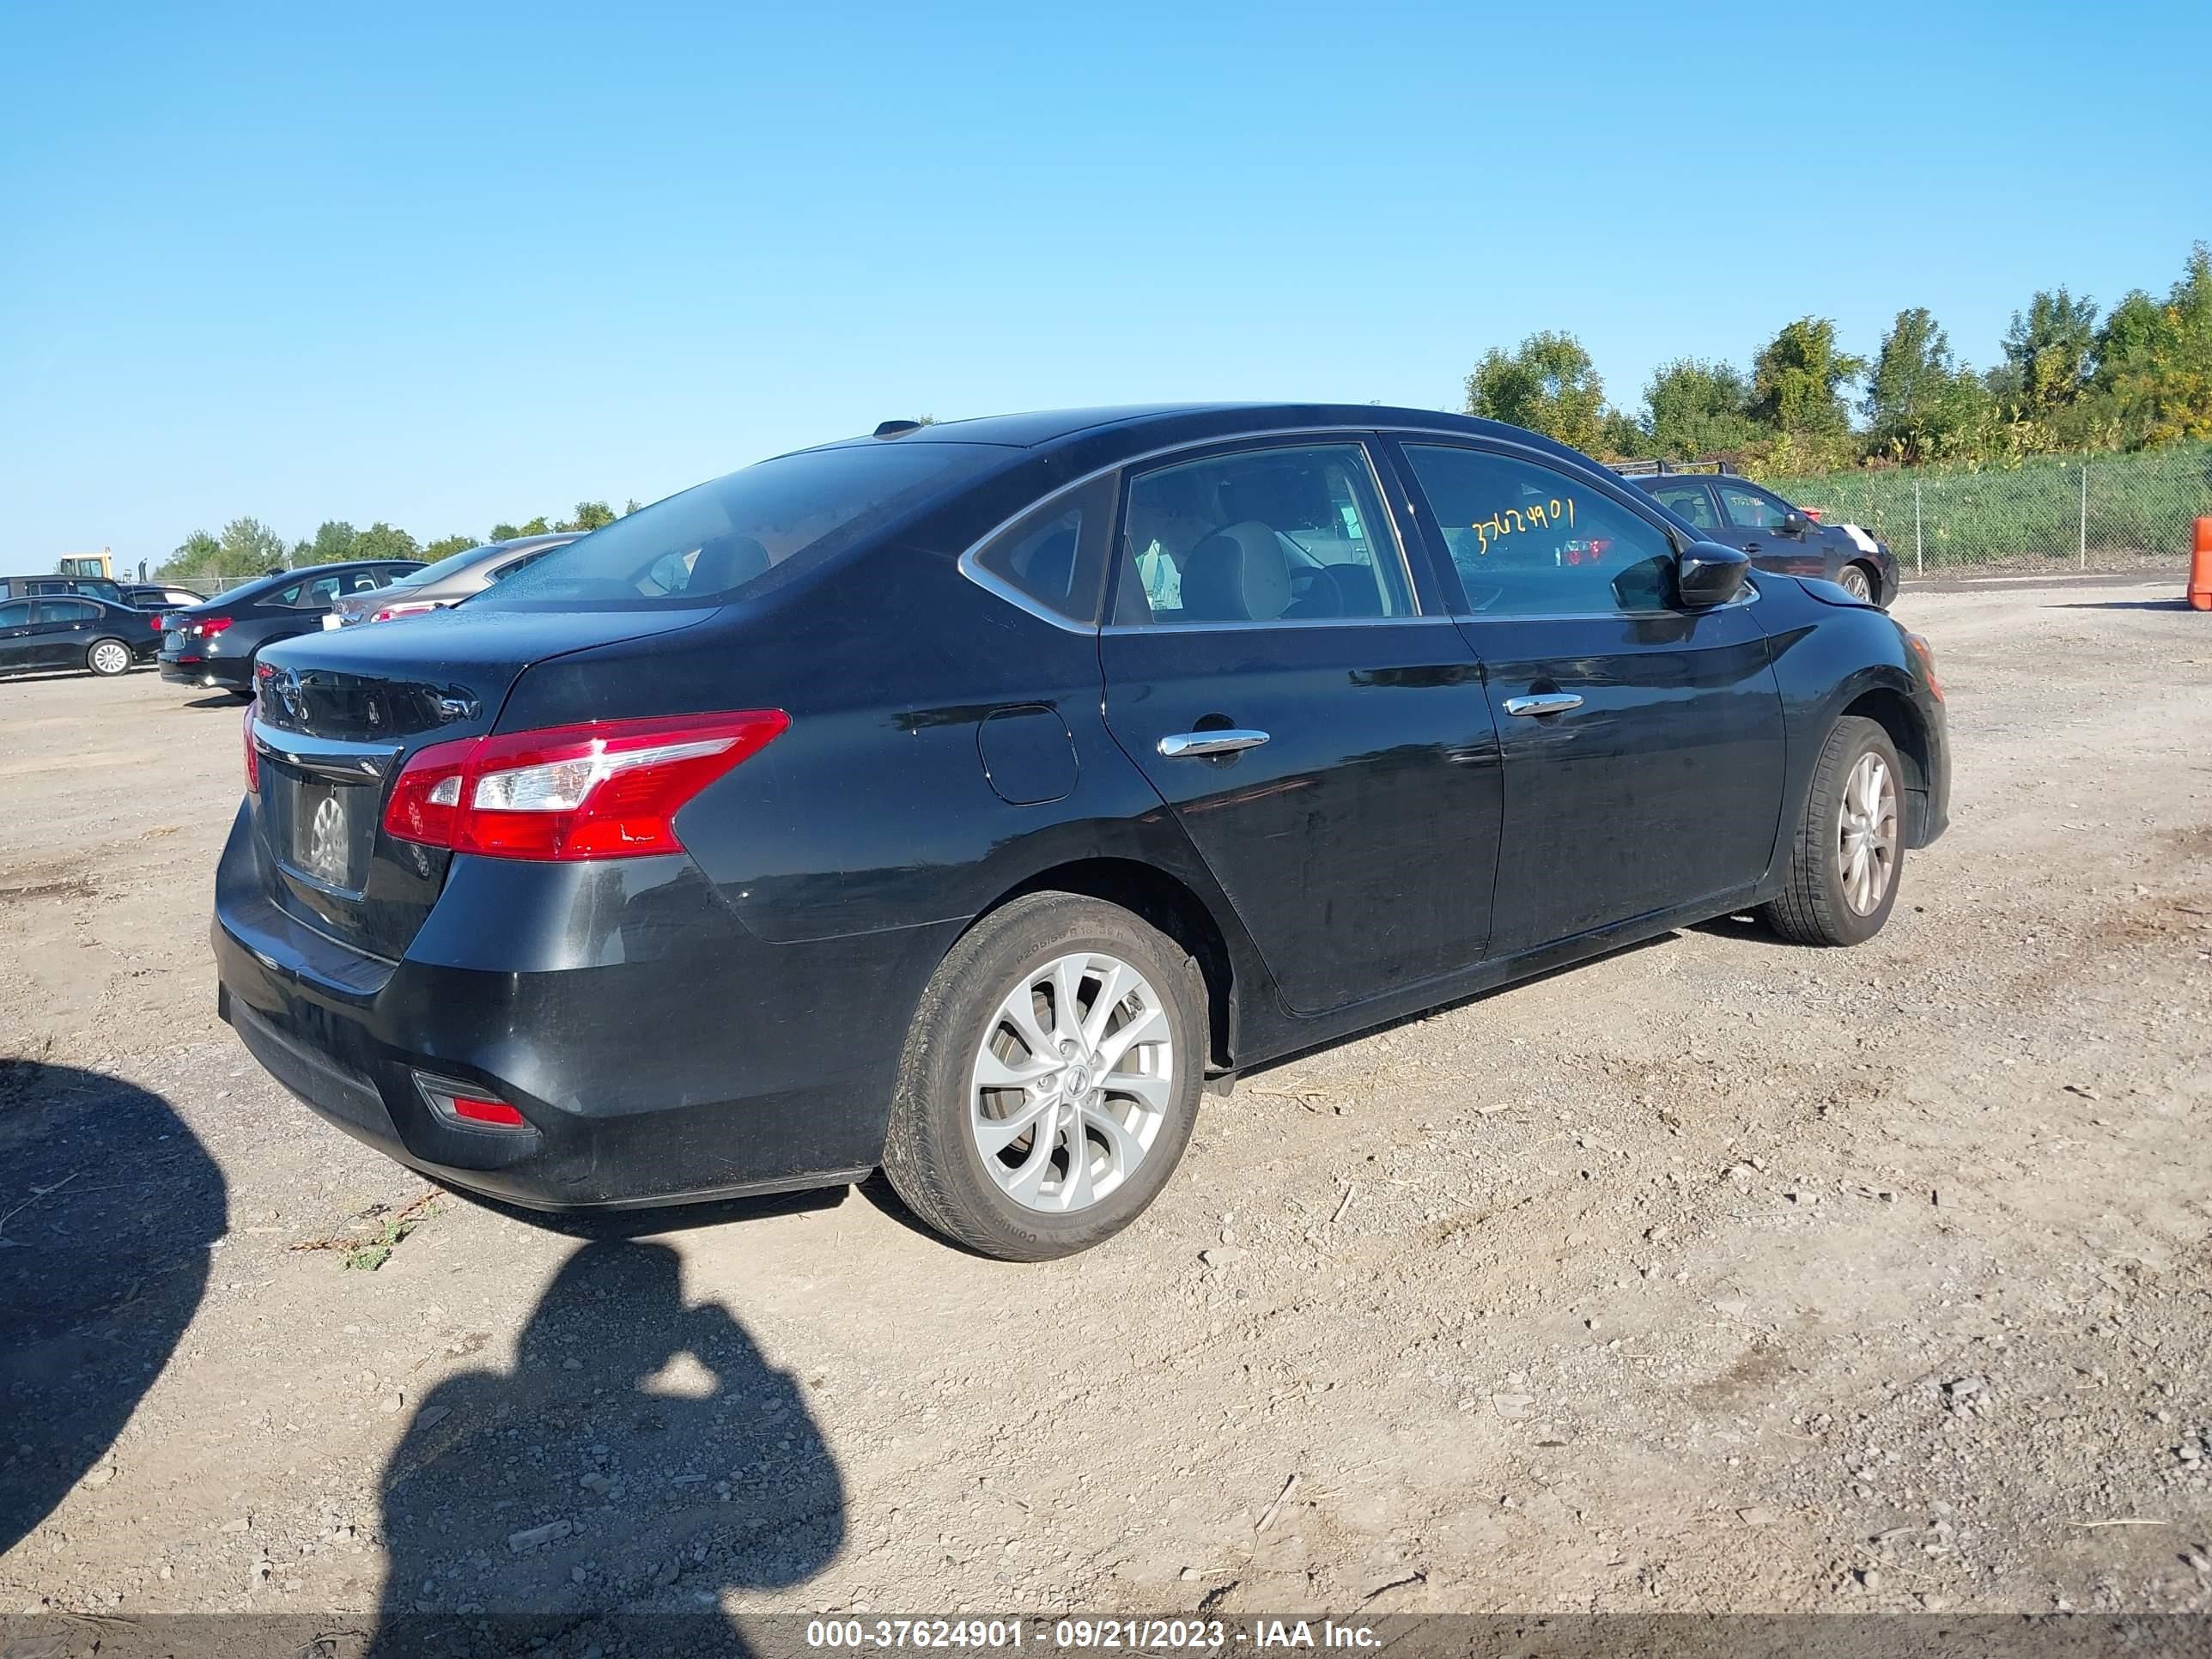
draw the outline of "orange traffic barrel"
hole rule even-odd
[[[2192,609],[2212,611],[2212,517],[2197,517],[2194,522],[2194,537],[2191,577],[2187,592],[2188,601]]]

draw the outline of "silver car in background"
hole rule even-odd
[[[586,532],[572,531],[519,538],[481,545],[431,563],[386,587],[337,598],[321,621],[325,629],[392,620],[450,606],[478,592],[550,550],[580,538]]]

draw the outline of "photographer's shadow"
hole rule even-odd
[[[440,1652],[465,1630],[496,1626],[512,1644],[569,1635],[603,1618],[651,1624],[657,1651],[739,1651],[744,1644],[717,1605],[726,1589],[790,1588],[823,1569],[842,1547],[845,1530],[843,1481],[793,1379],[768,1364],[746,1332],[720,1304],[684,1302],[678,1254],[659,1243],[596,1242],[581,1246],[556,1273],[521,1334],[514,1370],[473,1370],[447,1380],[423,1399],[382,1478],[383,1532],[389,1567],[373,1655]]]

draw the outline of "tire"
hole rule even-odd
[[[1894,745],[1881,726],[1870,720],[1845,716],[1831,729],[1816,764],[1804,814],[1793,839],[1786,889],[1759,910],[1761,919],[1783,939],[1809,945],[1841,946],[1860,945],[1880,931],[1895,902],[1904,863],[1904,775]],[[1871,816],[1863,810],[1866,787],[1880,796]],[[1866,862],[1846,857],[1847,848],[1863,845]],[[1855,841],[1853,824],[1868,823],[1869,833]],[[1854,878],[1862,870],[1869,872],[1864,882]],[[1869,894],[1877,877],[1880,892]]]
[[[1020,897],[981,921],[945,957],[921,997],[905,1044],[884,1150],[884,1170],[897,1194],[921,1220],[953,1242],[988,1256],[1033,1262],[1092,1248],[1125,1227],[1148,1206],[1174,1172],[1195,1124],[1209,1030],[1204,979],[1190,955],[1158,931],[1121,908],[1079,896],[1048,892]],[[1068,1021],[1058,1014],[1062,983],[1073,983]],[[1103,1017],[1098,1007],[1110,984],[1124,989]],[[1075,1061],[1059,1052],[1055,1038],[1075,1042]],[[1030,1036],[1023,1036],[1016,1007],[1028,1009]]]
[[[88,646],[85,655],[86,667],[94,675],[105,678],[116,677],[126,673],[132,665],[132,655],[130,647],[123,641],[111,637],[95,640]]]
[[[1869,604],[1876,603],[1875,595],[1878,590],[1878,578],[1864,563],[1856,562],[1845,564],[1838,572],[1838,583],[1855,598]]]

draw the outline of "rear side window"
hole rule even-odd
[[[490,588],[476,603],[495,610],[534,603],[695,605],[725,602],[779,564],[804,555],[830,556],[903,520],[1007,457],[1003,447],[957,442],[871,443],[802,452],[765,461],[645,507],[552,553]]]
[[[100,614],[98,605],[82,599],[49,598],[41,600],[40,606],[40,619],[45,622],[79,622],[93,619]]]
[[[526,553],[519,557],[499,565],[488,573],[486,579],[488,584],[499,582],[521,571],[556,549],[549,547]]]
[[[1364,448],[1356,443],[1274,447],[1213,456],[1138,474],[1129,483],[1117,557],[1115,622],[1136,626],[1299,622],[1406,617],[1413,610],[1403,564]]]
[[[1110,476],[1052,498],[994,537],[974,556],[974,566],[1010,595],[1063,619],[1087,625],[1097,622],[1114,486]]]
[[[1698,483],[1654,486],[1648,493],[1692,526],[1703,529],[1718,528],[1719,521],[1705,485]]]

